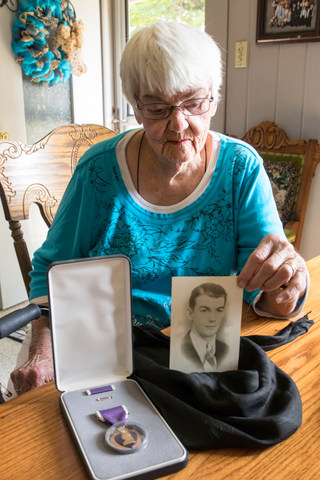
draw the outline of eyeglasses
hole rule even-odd
[[[179,108],[182,113],[186,116],[191,116],[200,115],[205,113],[209,111],[211,102],[213,101],[213,97],[209,98],[196,98],[188,100],[183,102],[179,105],[169,105],[165,103],[154,103],[139,105],[137,103],[137,107],[141,112],[144,118],[153,120],[162,119],[168,118],[171,114],[174,108]]]

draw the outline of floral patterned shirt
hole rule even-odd
[[[168,213],[146,208],[134,200],[125,183],[117,160],[116,147],[126,132],[91,147],[81,159],[69,184],[44,244],[34,255],[30,298],[47,295],[46,271],[49,264],[54,261],[105,255],[123,254],[130,258],[132,273],[132,311],[134,324],[150,324],[160,329],[170,324],[171,280],[173,276],[223,276],[236,275],[241,270],[250,254],[268,233],[274,233],[285,238],[272,193],[271,187],[261,159],[257,152],[244,142],[219,134],[220,146],[215,168],[202,192],[191,202]],[[244,292],[245,301],[252,304],[258,292]]]

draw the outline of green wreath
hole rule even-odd
[[[52,47],[52,39],[57,36],[60,28],[67,28],[72,29],[77,22],[76,22],[74,9],[70,6],[70,2],[62,0],[25,0],[20,2],[19,10],[14,22],[12,48],[17,57],[17,61],[21,66],[25,74],[30,77],[33,82],[49,85],[57,84],[66,82],[69,78],[72,72],[72,68],[70,60],[67,53],[63,47],[63,43],[56,42]]]

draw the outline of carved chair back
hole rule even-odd
[[[320,147],[318,142],[314,139],[307,140],[301,139],[290,141],[284,130],[280,128],[273,122],[265,121],[252,128],[244,135],[243,140],[253,146],[259,153],[263,159],[265,168],[269,176],[280,217],[282,221],[288,238],[294,245],[298,251],[300,245],[307,205],[311,186],[311,182],[320,159]]]
[[[50,226],[65,190],[79,159],[86,150],[94,144],[114,136],[114,132],[103,126],[90,124],[71,124],[55,129],[41,140],[33,145],[28,145],[7,140],[0,140],[0,194],[5,215],[12,233],[16,253],[26,289],[29,294],[30,272],[32,268],[29,252],[23,236],[20,221],[29,218],[29,210],[32,203],[37,204],[44,220],[48,226]]]

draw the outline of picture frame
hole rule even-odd
[[[286,43],[307,42],[320,41],[320,0],[299,1],[281,0],[258,0],[256,40],[257,43]]]

